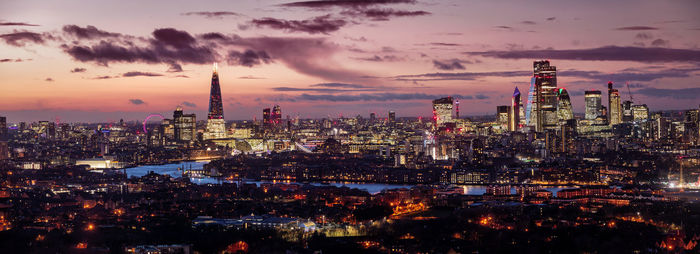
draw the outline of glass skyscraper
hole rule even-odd
[[[532,109],[534,111],[531,115],[531,125],[535,126],[535,130],[539,132],[544,130],[546,128],[556,128],[557,122],[557,116],[556,112],[557,106],[557,89],[556,68],[555,66],[551,66],[549,61],[545,60],[543,61],[536,61],[533,63],[535,84]],[[535,124],[532,123],[532,119],[535,119]]]
[[[596,90],[590,91],[585,91],[585,120],[594,120],[600,116],[602,116],[602,105],[601,92]]]
[[[613,88],[613,83],[609,81],[608,86],[608,122],[610,126],[614,125],[622,123],[622,107],[620,97],[618,90]]]
[[[215,139],[226,138],[226,133],[225,122],[223,114],[223,106],[219,81],[218,72],[218,67],[215,62],[211,83],[210,96],[208,117],[206,129],[204,135],[204,139]]]

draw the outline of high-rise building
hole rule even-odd
[[[539,132],[543,131],[546,128],[551,129],[556,127],[557,123],[557,116],[556,112],[557,102],[557,88],[556,67],[550,65],[550,61],[536,61],[533,63],[534,73],[534,92],[532,104],[531,121],[530,125],[535,126],[535,130]]]
[[[459,108],[459,104],[460,104],[458,99],[455,99],[455,119],[459,119],[460,117]]]
[[[647,107],[647,104],[640,104],[638,105],[633,105],[632,108],[632,114],[634,117],[634,122],[648,120],[649,118],[649,107]]]
[[[223,108],[221,93],[218,74],[218,67],[215,62],[211,83],[210,96],[208,116],[206,129],[203,136],[204,139],[215,139],[226,138],[226,131]]]
[[[0,141],[6,141],[8,137],[8,131],[7,126],[6,117],[2,116],[0,116]]]
[[[376,115],[373,111],[371,114],[370,112],[370,120],[369,118],[370,123],[374,123],[376,120]]]
[[[537,95],[538,105],[538,115],[540,127],[540,131],[546,128],[554,128],[557,124],[556,108],[557,104],[557,89],[556,66],[550,66],[549,61],[542,61],[533,63],[534,73],[537,78],[536,82],[538,90]]]
[[[39,121],[39,132],[41,136],[47,139],[52,140],[55,138],[56,131],[55,124],[54,122],[46,121]]]
[[[628,100],[622,103],[622,122],[625,123],[630,122],[634,120],[634,114],[633,116],[632,106],[633,102]]]
[[[558,121],[560,125],[565,123],[569,120],[574,119],[570,97],[566,89],[561,87],[558,91],[558,95],[557,112]]]
[[[436,126],[439,126],[443,124],[452,122],[452,117],[453,101],[452,97],[446,97],[434,100],[433,101],[433,119]]]
[[[176,142],[183,143],[189,143],[195,141],[196,127],[196,114],[184,114],[182,109],[179,105],[173,113],[174,133],[174,138]]]
[[[509,131],[517,131],[520,127],[520,118],[522,117],[520,113],[522,110],[521,94],[517,87],[516,87],[513,94],[511,102],[510,110],[511,110],[509,119],[508,124],[509,122]]]
[[[634,122],[648,120],[649,116],[649,110],[646,104],[643,104],[639,105],[632,105],[633,121],[636,121]]]
[[[7,143],[8,137],[7,126],[6,117],[0,117],[0,160],[4,160],[9,158],[9,152],[8,141]]]
[[[508,129],[510,110],[510,106],[504,105],[500,106],[497,106],[497,124],[503,129]]]
[[[265,130],[269,129],[272,125],[271,110],[270,108],[264,108],[263,111],[263,126]]]
[[[683,120],[682,125],[683,123],[683,141],[689,143],[696,144],[700,138],[700,109],[694,109],[692,110],[688,110],[684,113]]]
[[[620,99],[620,95],[618,90],[613,88],[613,83],[609,81],[608,86],[608,122],[611,126],[619,124],[622,122],[622,107]]]
[[[602,105],[601,92],[596,90],[590,91],[585,91],[585,120],[594,120],[600,116],[602,116]]]
[[[271,112],[270,118],[273,125],[274,126],[276,126],[280,124],[282,115],[281,108],[279,105],[274,105]]]
[[[533,76],[531,79],[530,86],[528,94],[526,110],[525,117],[526,121],[526,125],[531,126],[536,126],[537,124],[536,118],[537,119],[535,110],[537,106],[536,107],[537,103],[534,99],[536,98],[536,78]]]
[[[575,140],[577,133],[576,124],[576,120],[572,118],[565,121],[561,124],[561,131],[560,129],[561,137],[560,136],[561,144],[561,148],[560,152],[568,154],[572,154],[575,153]]]
[[[396,115],[394,111],[389,111],[388,114],[388,120],[390,123],[394,123],[396,119]]]

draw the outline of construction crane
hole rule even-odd
[[[633,95],[630,89],[629,82],[626,82],[626,84],[630,98],[630,101],[633,101]]]

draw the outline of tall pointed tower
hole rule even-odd
[[[214,63],[212,80],[211,85],[209,107],[207,124],[206,129],[204,133],[204,139],[215,139],[226,138],[226,131],[225,122],[223,114],[223,107],[220,87],[218,73],[218,65]]]
[[[521,94],[518,88],[516,87],[515,86],[514,92],[512,98],[510,110],[509,115],[509,131],[515,131],[519,130],[520,126],[520,120],[522,116],[520,114],[522,105],[521,100]]]

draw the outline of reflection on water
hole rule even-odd
[[[169,175],[176,178],[182,177],[183,170],[198,170],[204,168],[202,167],[210,161],[195,161],[191,162],[184,162],[160,165],[147,165],[130,168],[126,170],[128,177],[140,177],[145,175],[152,171],[158,174],[165,175]],[[414,186],[409,184],[405,185],[397,184],[365,183],[343,183],[339,182],[327,183],[317,183],[304,183],[314,186],[330,186],[354,188],[364,190],[372,194],[376,194],[384,190],[403,188],[410,188]],[[481,185],[466,185],[461,186],[464,190],[463,194],[472,195],[482,195],[486,193],[488,187]],[[219,184],[223,182],[232,182],[225,180],[207,176],[200,178],[190,178],[190,181],[196,184]],[[273,181],[262,181],[244,180],[243,183],[253,183],[259,186],[262,183],[273,183]],[[559,190],[565,189],[565,187],[547,187],[546,190],[553,192],[555,196]],[[517,193],[515,187],[511,187],[511,194]]]

